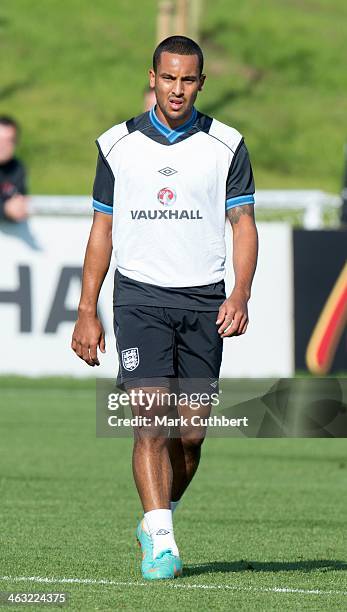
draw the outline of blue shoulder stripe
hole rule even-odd
[[[226,200],[226,210],[236,206],[250,204],[255,204],[254,194],[249,194],[247,195],[230,198]]]
[[[111,215],[113,214],[113,207],[109,205],[106,205],[94,199],[93,200],[93,209],[99,212],[102,212]]]

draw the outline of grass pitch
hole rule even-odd
[[[314,439],[207,439],[199,471],[175,515],[175,533],[185,567],[184,576],[174,581],[144,584],[140,572],[140,557],[134,534],[140,508],[131,473],[131,439],[95,439],[95,382],[58,379],[29,380],[3,377],[0,381],[0,427],[1,435],[0,458],[0,521],[0,590],[22,592],[68,592],[70,609],[81,610],[178,610],[341,610],[347,607],[345,527],[346,453],[344,440]],[[38,577],[52,581],[39,582]]]

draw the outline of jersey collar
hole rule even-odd
[[[150,109],[149,116],[150,120],[153,126],[172,143],[178,138],[187,132],[192,126],[195,122],[197,117],[197,112],[194,106],[190,118],[183,124],[179,126],[174,130],[163,124],[158,118],[155,112],[155,106]]]

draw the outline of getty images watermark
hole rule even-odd
[[[107,408],[110,413],[107,420],[109,427],[190,427],[211,427],[215,426],[248,427],[248,417],[236,418],[229,418],[223,415],[219,416],[215,415],[207,416],[206,409],[219,406],[219,393],[193,392],[189,393],[185,392],[178,393],[165,391],[158,389],[151,391],[140,388],[134,388],[125,393],[112,392],[108,394],[108,401]],[[141,413],[126,417],[116,413],[119,408],[131,407]],[[185,415],[181,413],[180,409],[184,409]],[[174,415],[175,408],[179,414]]]
[[[116,437],[133,436],[134,431],[141,431],[141,435],[176,437],[192,432],[198,435],[224,437],[347,437],[347,378],[317,378],[305,377],[281,379],[223,379],[217,382],[210,379],[161,379],[156,386],[150,378],[138,381],[136,387],[118,388],[113,379],[98,379],[96,389],[96,431],[98,437]]]

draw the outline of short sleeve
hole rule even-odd
[[[114,187],[115,182],[113,173],[107,161],[104,157],[100,151],[97,161],[96,172],[93,189],[93,208],[97,211],[112,215],[113,213]]]
[[[20,162],[18,162],[18,174],[16,182],[16,186],[19,193],[23,195],[27,195],[28,191],[27,184],[27,178],[25,166]]]
[[[226,211],[233,207],[248,204],[254,204],[254,196],[255,188],[252,168],[247,148],[243,140],[242,140],[232,160],[229,170],[226,187]]]

